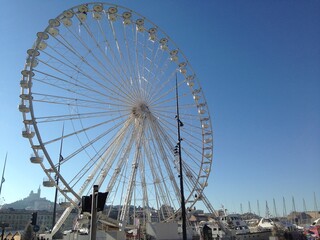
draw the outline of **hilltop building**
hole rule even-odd
[[[0,211],[0,222],[10,225],[6,228],[6,232],[23,231],[26,227],[31,221],[31,217],[33,212],[37,212],[37,224],[40,228],[41,232],[51,229],[52,225],[53,217],[53,209],[54,203],[46,199],[41,197],[41,190],[39,186],[37,192],[31,191],[28,197],[25,198],[12,203],[3,205]],[[75,209],[69,216],[63,227],[66,229],[72,229],[74,220],[78,215]],[[57,204],[56,220],[63,214],[64,208]]]
[[[2,207],[2,209],[8,209],[10,208],[15,209],[36,210],[41,210],[52,211],[53,209],[54,203],[50,201],[45,198],[41,198],[41,192],[40,185],[37,191],[38,192],[31,191],[28,197],[25,198],[9,204],[4,204]]]

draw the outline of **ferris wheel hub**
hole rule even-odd
[[[132,108],[132,114],[133,114],[135,118],[146,118],[147,116],[151,114],[151,113],[147,104],[145,103],[140,103],[138,104]]]

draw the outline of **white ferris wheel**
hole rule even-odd
[[[19,109],[23,116],[24,129],[22,135],[29,140],[32,150],[31,162],[40,165],[46,176],[43,185],[49,187],[56,187],[65,200],[66,209],[54,227],[53,232],[58,230],[73,209],[78,208],[82,196],[91,194],[92,185],[99,185],[99,192],[109,192],[106,202],[108,209],[121,208],[118,214],[111,216],[111,211],[105,211],[106,219],[112,219],[122,225],[130,224],[133,207],[143,210],[148,221],[154,211],[159,221],[169,221],[180,212],[179,166],[175,150],[177,144],[176,91],[178,85],[180,118],[184,125],[181,129],[182,170],[184,177],[184,190],[186,209],[191,208],[201,197],[211,171],[213,144],[211,121],[206,100],[196,75],[185,55],[162,29],[141,15],[125,7],[104,3],[91,3],[74,7],[65,11],[55,18],[50,20],[47,28],[37,33],[35,42],[28,52],[20,83],[21,89]],[[59,148],[63,140],[63,148]]]

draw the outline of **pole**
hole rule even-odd
[[[181,148],[181,144],[180,127],[183,125],[181,121],[180,122],[179,113],[178,92],[177,73],[176,75],[176,100],[177,114],[176,119],[177,117],[178,136],[178,148],[179,164],[180,172],[179,170],[180,178],[180,188],[181,200],[181,204],[182,224],[182,228],[183,240],[185,240],[187,239],[186,228],[186,217],[185,200],[184,196],[183,177],[182,165]]]
[[[1,240],[5,240],[4,239],[5,228],[9,226],[9,224],[7,223],[3,223],[3,221],[0,225],[0,226],[2,229],[1,236]]]
[[[0,197],[1,195],[2,186],[5,180],[4,176],[5,172],[6,163],[7,159],[7,154],[9,153],[6,153],[6,155],[4,165],[2,176],[0,186]]]
[[[98,185],[94,185],[93,188],[92,196],[91,211],[91,227],[90,240],[96,240],[97,221],[97,207],[98,189]]]
[[[61,173],[60,172],[60,166],[61,162],[63,159],[62,154],[62,150],[64,134],[64,123],[63,125],[61,138],[60,147],[59,157],[58,168],[58,173]],[[58,194],[58,188],[56,187],[55,191],[54,206],[53,211],[52,228],[53,229],[55,225],[56,213],[57,196]],[[56,176],[56,183],[58,187],[59,181],[59,174]]]

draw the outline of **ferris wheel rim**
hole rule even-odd
[[[41,137],[41,133],[38,127],[37,119],[34,112],[33,103],[32,87],[29,85],[32,85],[33,78],[32,74],[34,69],[32,65],[36,58],[37,52],[40,52],[39,45],[44,38],[50,37],[48,33],[50,27],[53,27],[49,24],[42,34],[38,34],[37,43],[36,47],[33,48],[34,50],[32,54],[31,65],[30,67],[26,66],[24,70],[29,72],[29,84],[28,88],[29,92],[28,95],[29,99],[26,100],[29,104],[31,120],[33,124],[25,123],[25,127],[28,132],[31,127],[34,128],[40,147],[52,169],[59,177],[64,184],[70,192],[73,192],[73,194],[78,201],[81,199],[78,193],[74,192],[72,188],[62,175],[58,172],[55,164],[47,150]],[[149,21],[150,24],[154,26],[161,31],[163,35],[167,37],[168,41],[172,43],[175,48],[182,56],[186,60],[185,62],[191,70],[191,72],[194,72],[189,62],[183,53],[165,32],[163,31],[156,25],[144,17],[143,19]],[[199,178],[196,181],[193,192],[201,194],[205,186],[198,185],[200,177],[206,178],[203,183],[206,185],[211,169],[212,160],[210,163],[205,166],[209,166],[208,174],[204,176],[197,176]],[[201,87],[198,93],[204,101],[201,103],[206,105],[202,106],[206,111],[206,116],[210,121],[210,117],[206,101],[203,93]],[[105,6],[115,6],[126,10],[130,10],[130,12],[142,17],[141,15],[127,8],[116,5],[105,3],[97,3]],[[51,174],[49,174],[48,168],[41,164],[41,166],[47,175],[52,181],[53,179]],[[23,117],[24,121],[30,120],[27,116],[29,113],[23,112]],[[200,168],[201,168],[205,157],[204,146],[203,147],[202,159]],[[29,140],[33,150],[37,144],[33,143],[32,137]],[[211,122],[206,120],[207,128],[211,129]],[[72,10],[84,5],[82,4],[77,6],[68,9]],[[64,195],[64,196],[68,198],[70,202],[74,202],[74,200],[67,196],[69,195]],[[197,85],[200,86],[197,77],[193,76],[195,81],[197,81]],[[63,13],[59,15],[55,19],[59,21]],[[208,135],[212,136],[212,130],[208,130]],[[34,150],[34,153],[37,157],[39,152]],[[186,201],[190,201],[191,195],[187,197]],[[63,194],[63,189],[56,185],[62,193]],[[185,173],[189,173],[190,169],[185,169]],[[89,3],[88,6],[91,5],[96,4],[96,3]],[[199,116],[200,123],[202,121]],[[212,140],[208,142],[212,144]],[[212,156],[207,157],[212,159]],[[203,136],[203,142],[205,139]],[[212,151],[212,145],[211,147],[211,153]]]

